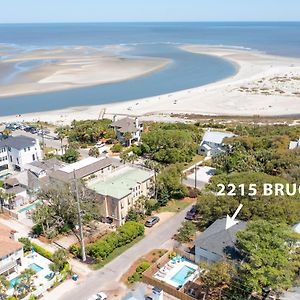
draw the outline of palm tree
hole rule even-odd
[[[66,137],[65,130],[63,127],[58,127],[55,131],[55,132],[57,135],[57,136],[61,143],[61,152],[63,155],[63,139]]]

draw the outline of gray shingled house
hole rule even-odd
[[[121,143],[130,146],[132,142],[139,142],[141,138],[141,134],[143,131],[143,123],[138,120],[138,118],[128,118],[130,117],[123,118],[117,121],[115,116],[110,127],[114,128],[117,138]],[[126,135],[126,133],[130,133],[131,137],[128,141]]]
[[[226,218],[222,218],[217,220],[211,225],[202,233],[198,237],[195,242],[195,259],[196,263],[203,262],[211,263],[227,258],[235,260],[240,258],[240,254],[236,247],[236,233],[246,228],[247,223],[243,221],[240,221],[235,225],[226,230],[225,228],[226,222]]]

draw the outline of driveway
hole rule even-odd
[[[191,169],[189,173],[187,174],[185,179],[183,179],[183,184],[190,187],[195,187],[195,180],[196,182],[196,186],[199,190],[200,189],[209,182],[210,178],[214,175],[215,171],[215,169],[210,167],[205,166],[201,167],[197,167],[196,175],[194,169]]]
[[[95,271],[88,275],[84,281],[75,284],[70,282],[63,283],[51,292],[45,295],[44,299],[50,300],[54,299],[67,300],[81,300],[88,299],[93,294],[101,290],[109,293],[109,289],[115,289],[120,285],[119,281],[121,277],[138,258],[154,249],[161,248],[166,243],[171,246],[170,240],[180,227],[185,218],[186,212],[193,206],[191,205],[182,211],[150,233],[142,240],[115,259],[99,270]]]

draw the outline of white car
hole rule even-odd
[[[99,292],[101,293],[98,293],[90,297],[88,300],[107,300],[107,295],[103,292]]]
[[[95,146],[98,150],[100,154],[107,152],[108,148],[107,148],[106,144],[102,143],[97,143]]]

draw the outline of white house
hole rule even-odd
[[[141,138],[141,135],[143,131],[143,123],[139,121],[138,117],[134,119],[128,117],[118,120],[116,120],[116,116],[115,115],[112,123],[111,126],[115,130],[117,137],[117,139],[123,144],[130,144],[135,141],[139,142]],[[125,136],[126,133],[130,133],[131,137],[128,141]]]
[[[14,240],[14,231],[7,227],[0,224],[0,275],[8,275],[16,271],[18,267],[22,265],[22,260],[24,256],[23,250],[23,246],[21,243]]]
[[[225,138],[230,138],[235,136],[234,134],[229,132],[215,131],[208,130],[204,135],[198,149],[198,154],[203,155],[209,156],[209,157],[218,155],[219,154],[225,151],[224,148],[224,144],[223,142]]]
[[[289,145],[289,149],[292,150],[298,148],[300,148],[300,139],[299,137],[298,141],[290,141]]]
[[[38,140],[29,137],[23,136],[11,136],[9,137],[0,139],[0,171],[7,169],[17,170],[18,171],[23,171],[25,165],[42,159],[42,152]]]

